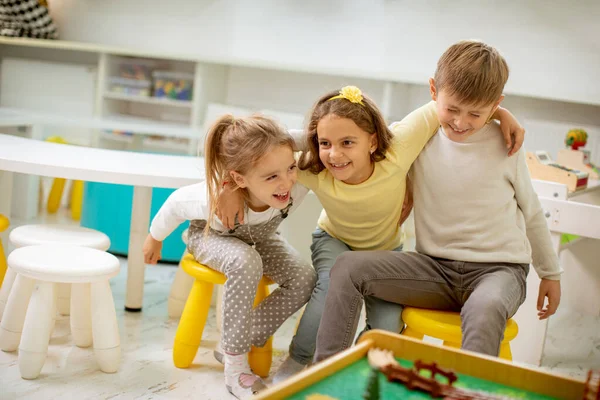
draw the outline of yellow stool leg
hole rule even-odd
[[[509,342],[503,342],[500,347],[499,358],[504,359],[510,361],[512,361],[512,354]]]
[[[1,239],[0,242],[0,286],[1,288],[4,278],[7,269],[7,265],[4,251]]]
[[[65,179],[61,178],[54,178],[52,186],[48,199],[47,204],[47,209],[49,213],[54,213],[58,210],[62,196],[65,184]]]
[[[408,326],[406,326],[406,327],[402,333],[402,335],[417,339],[423,340],[424,336],[425,335],[415,330]]]
[[[258,347],[252,346],[251,350],[248,356],[249,365],[254,373],[262,377],[268,377],[272,362],[272,347],[273,337],[270,337],[263,347]],[[259,283],[254,303],[254,308],[269,295],[269,289],[263,277]]]
[[[203,331],[209,311],[213,288],[213,284],[196,280],[189,295],[178,326],[174,342],[173,353],[173,361],[176,367],[181,368],[186,368],[190,366],[194,359],[201,341]]]
[[[72,185],[71,194],[70,204],[71,210],[71,215],[72,219],[77,221],[80,220],[81,216],[84,186],[84,182],[80,180],[75,180]]]

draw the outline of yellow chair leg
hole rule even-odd
[[[53,182],[47,203],[47,209],[49,213],[54,213],[58,210],[62,196],[65,184],[65,179],[61,178],[54,178]]]
[[[445,346],[455,348],[460,348],[461,346],[461,344],[456,342],[448,341],[444,341],[443,344]]]
[[[188,368],[192,363],[195,357],[202,338],[203,331],[207,318],[210,306],[213,288],[213,284],[196,280],[189,295],[178,326],[174,342],[173,353],[173,362],[177,368]]]
[[[1,239],[0,242],[0,287],[2,287],[2,285],[7,268],[7,265],[4,251]]]
[[[415,330],[408,326],[406,326],[405,330],[401,334],[412,338],[423,340],[424,336],[425,335]]]
[[[504,359],[510,361],[512,361],[512,354],[509,342],[503,342],[500,347],[499,358]]]
[[[71,216],[73,220],[79,221],[81,217],[82,203],[83,200],[84,182],[80,180],[76,180],[72,183],[70,204],[71,210]]]
[[[263,347],[258,347],[252,346],[251,350],[248,356],[248,361],[251,368],[254,373],[262,377],[268,377],[272,362],[272,345],[273,339],[271,336]],[[264,278],[259,283],[254,303],[254,308],[269,295],[269,289]]]

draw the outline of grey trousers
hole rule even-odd
[[[462,321],[462,348],[494,356],[498,355],[507,320],[514,315],[526,297],[526,277],[529,270],[529,264],[493,263],[477,263],[447,260],[412,252],[373,251],[369,252],[348,252],[340,255],[331,271],[330,282],[325,304],[330,317],[321,321],[317,337],[315,363],[350,347],[356,331],[364,296],[371,296],[402,305],[460,312]]]
[[[318,228],[312,235],[311,255],[314,267],[318,276],[318,280],[302,316],[295,335],[289,347],[289,356],[300,364],[307,364],[312,361],[315,353],[316,339],[319,326],[322,320],[331,318],[331,311],[324,307],[330,279],[330,272],[337,258],[342,254],[353,251],[345,243],[331,236],[326,232]],[[402,331],[404,325],[401,320],[402,306],[398,304],[367,296],[365,300],[366,314],[366,329],[381,329],[398,333]],[[393,251],[402,251],[401,246]]]

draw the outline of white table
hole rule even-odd
[[[600,252],[598,245],[600,238],[600,181],[590,181],[587,189],[572,193],[568,192],[566,185],[546,181],[532,180],[533,186],[538,195],[547,220],[554,249],[559,256],[564,273],[561,279],[561,288],[562,292],[561,305],[585,314],[600,315],[600,269],[598,263]],[[546,336],[548,320],[541,321],[537,320],[537,297],[540,280],[532,269],[528,275],[527,288],[527,298],[514,317],[519,326],[519,336],[511,343],[516,360],[521,361],[536,365],[541,364]],[[574,234],[581,237],[575,244],[561,245],[561,237],[563,233]]]
[[[142,247],[148,229],[152,191],[152,187],[175,188],[199,182],[205,178],[203,158],[194,157],[170,156],[138,153],[56,144],[15,136],[0,134],[0,213],[10,216],[12,192],[13,172],[19,173],[116,184],[133,185],[134,189],[128,257],[128,270],[126,299],[125,308],[130,311],[138,311],[142,309],[144,274],[145,265],[143,261]]]

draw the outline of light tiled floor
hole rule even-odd
[[[192,367],[185,370],[175,368],[172,363],[171,355],[177,320],[170,320],[167,315],[167,296],[176,270],[174,266],[163,265],[146,269],[144,308],[143,313],[127,313],[123,310],[126,273],[126,260],[122,258],[122,272],[111,281],[120,328],[122,351],[122,365],[116,374],[104,374],[97,369],[92,349],[81,349],[74,346],[71,341],[68,317],[61,317],[58,321],[50,342],[48,357],[38,380],[28,381],[20,378],[16,353],[0,353],[0,399],[160,399],[164,398],[181,399],[231,399],[223,384],[222,366],[212,357],[212,350],[218,338],[213,308],[204,332],[204,340]],[[563,308],[551,319],[543,365],[544,369],[576,377],[583,377],[589,367],[600,368],[600,318],[580,315]],[[273,372],[285,356],[296,323],[296,315],[283,325],[275,336]]]

